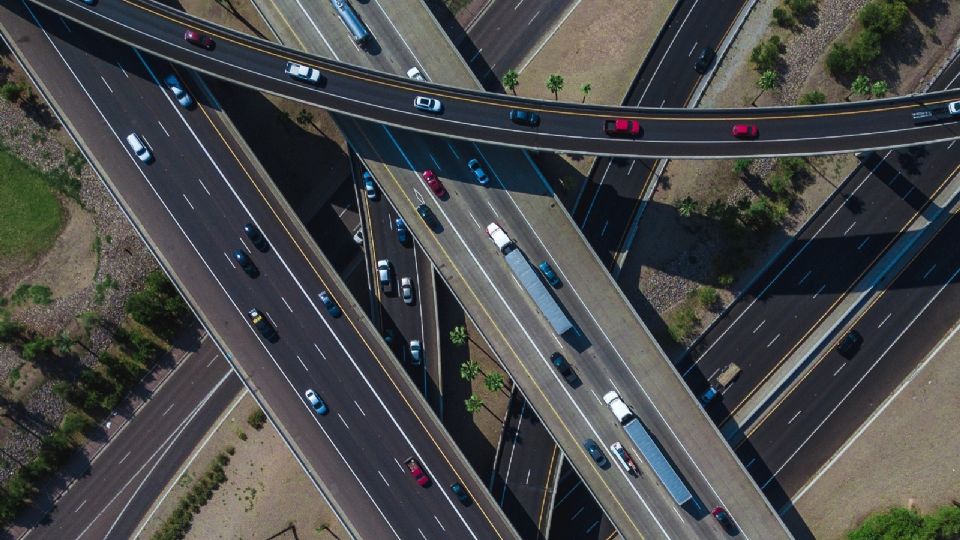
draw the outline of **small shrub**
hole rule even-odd
[[[248,438],[247,434],[241,429],[238,427],[235,428],[235,433],[238,438],[242,441],[246,441]]]
[[[816,8],[816,0],[785,0],[785,4],[796,18],[802,18],[812,13]]]
[[[266,422],[266,416],[263,410],[259,408],[257,408],[248,415],[247,421],[250,426],[257,430],[260,430]]]
[[[840,77],[850,75],[857,67],[857,59],[849,47],[842,43],[834,43],[831,48],[826,57],[825,62],[829,72],[835,77]]]
[[[719,301],[719,294],[715,288],[707,286],[703,286],[696,289],[695,293],[696,297],[700,304],[704,309],[711,310],[715,308]]]
[[[814,90],[801,96],[797,103],[800,105],[815,105],[822,104],[826,103],[826,97],[824,93],[818,90]]]
[[[717,281],[720,286],[724,288],[728,288],[733,285],[734,281],[734,276],[730,274],[723,274],[717,277]]]
[[[29,292],[32,302],[38,305],[49,305],[52,301],[52,292],[49,287],[41,285],[31,285]]]
[[[757,45],[751,52],[750,60],[754,65],[758,72],[775,71],[783,64],[782,55],[787,49],[778,36],[774,35],[767,40]]]
[[[775,7],[772,13],[772,16],[776,24],[782,28],[788,29],[792,28],[796,25],[796,21],[791,13],[781,7]]]
[[[881,36],[893,34],[901,28],[906,21],[909,14],[906,4],[900,0],[872,0],[863,7],[858,15],[858,20],[866,31],[873,32]]]
[[[31,285],[26,283],[19,286],[11,296],[10,301],[12,305],[17,306],[21,305],[26,302],[29,297]]]
[[[9,81],[0,86],[0,95],[7,101],[14,103],[18,101],[25,89],[25,87],[12,81]]]
[[[683,304],[673,315],[673,322],[668,325],[668,330],[672,339],[678,343],[684,342],[692,335],[696,327],[700,322],[693,307],[687,304]]]
[[[863,30],[854,39],[850,46],[850,51],[853,57],[856,66],[864,66],[872,62],[880,56],[881,52],[881,35],[867,30]]]

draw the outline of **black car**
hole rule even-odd
[[[550,356],[550,361],[569,384],[573,385],[577,383],[579,379],[563,356],[559,352],[555,352]]]
[[[328,292],[323,291],[318,294],[319,298],[328,311],[331,316],[336,318],[341,316],[341,310]]]
[[[863,337],[855,330],[850,330],[838,344],[836,348],[837,352],[842,356],[848,359],[852,358],[860,348],[863,342]]]
[[[437,219],[435,215],[429,207],[425,204],[420,204],[417,208],[418,213],[426,224],[432,229],[436,229],[439,225],[439,221]]]
[[[509,112],[509,117],[512,122],[519,125],[523,125],[533,127],[539,126],[540,122],[540,116],[536,112],[518,109],[514,109]]]
[[[234,259],[240,266],[246,274],[253,278],[258,277],[260,273],[257,267],[247,253],[241,249],[236,249],[233,254]]]
[[[590,455],[601,468],[605,468],[610,464],[600,448],[594,440],[588,438],[583,443],[584,447]]]
[[[263,337],[270,342],[276,342],[279,337],[275,329],[269,320],[257,308],[251,308],[247,313],[249,319],[252,325],[256,327]]]
[[[256,226],[251,223],[248,223],[243,227],[243,231],[257,249],[262,252],[268,251],[269,245],[266,239]]]
[[[695,64],[694,68],[696,72],[702,74],[706,73],[712,64],[716,56],[715,51],[710,47],[704,47],[701,51],[699,56]]]
[[[455,483],[450,486],[451,491],[455,494],[460,502],[465,506],[470,504],[471,500],[464,487],[459,483]]]

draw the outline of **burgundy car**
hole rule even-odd
[[[422,179],[438,198],[446,197],[447,193],[442,183],[431,169],[428,169],[422,172]]]
[[[733,126],[732,131],[732,136],[741,139],[754,139],[758,137],[759,133],[757,126],[751,125],[738,124]]]
[[[187,30],[184,34],[185,41],[208,50],[212,50],[214,48],[215,44],[214,40],[208,36],[195,30]]]

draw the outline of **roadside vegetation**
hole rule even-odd
[[[900,539],[923,540],[954,540],[960,537],[960,504],[954,504],[942,506],[931,514],[923,515],[914,510],[898,507],[870,516],[858,527],[847,534],[848,540],[875,540]]]
[[[55,192],[51,188],[49,179],[44,178],[44,173],[25,163],[5,149],[0,148],[0,216],[0,262],[21,263],[35,259],[50,249],[60,232],[63,222],[63,210]]]
[[[190,490],[179,499],[176,507],[159,528],[151,537],[152,540],[180,540],[185,538],[190,529],[194,517],[213,496],[216,491],[227,479],[224,469],[230,462],[230,458],[235,452],[234,447],[230,446],[216,455],[206,470],[197,480],[193,481]]]

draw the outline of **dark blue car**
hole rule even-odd
[[[544,261],[538,265],[538,267],[550,285],[555,288],[559,287],[561,285],[561,281],[547,261]]]
[[[395,219],[395,225],[399,242],[405,246],[409,241],[409,232],[407,227],[403,219],[399,217]]]
[[[233,253],[233,257],[246,274],[253,278],[259,277],[259,270],[247,253],[243,249],[238,249]]]

